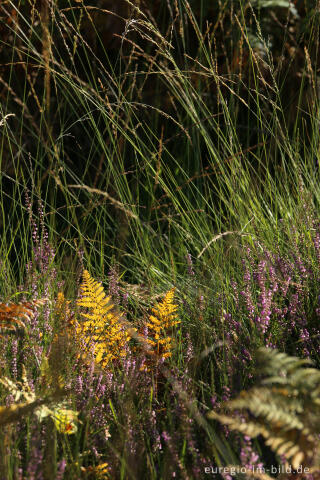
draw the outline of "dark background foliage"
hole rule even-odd
[[[92,84],[102,77],[100,62],[111,75],[120,75],[128,64],[132,45],[129,41],[135,42],[151,56],[156,52],[156,46],[149,43],[146,38],[138,38],[136,33],[129,33],[131,20],[139,17],[139,12],[133,5],[142,10],[148,17],[172,43],[174,60],[182,67],[194,68],[194,85],[202,90],[213,115],[219,111],[216,85],[197,76],[197,67],[185,55],[202,62],[197,35],[191,20],[182,14],[182,0],[155,1],[141,0],[130,5],[125,0],[71,1],[67,0],[50,2],[45,0],[32,2],[19,0],[13,8],[11,2],[2,1],[0,59],[1,67],[1,99],[7,111],[19,113],[21,108],[19,101],[25,100],[31,131],[41,115],[39,108],[46,87],[44,69],[39,67],[39,59],[28,57],[24,38],[15,34],[18,25],[40,54],[47,55],[46,29],[50,30],[50,38],[53,55],[83,81]],[[251,3],[233,0],[212,2],[208,0],[194,0],[189,3],[194,19],[214,52],[218,73],[233,78],[235,83],[239,83],[237,91],[243,100],[250,101],[247,85],[251,83],[253,66],[249,49],[256,51],[260,59],[260,72],[263,79],[261,87],[267,89],[272,80],[267,64],[267,47],[272,56],[278,83],[287,126],[292,129],[298,115],[296,109],[301,83],[305,82],[303,103],[307,108],[311,78],[302,80],[306,57],[306,47],[312,65],[318,65],[318,46],[314,33],[319,11],[315,0],[289,2],[282,0],[257,0]],[[151,77],[147,81],[136,79],[140,102],[159,108],[179,118],[170,100],[170,92]],[[249,119],[247,109],[239,103],[238,122],[239,134],[247,145],[254,145],[260,138],[253,119],[254,109]],[[51,85],[47,98],[47,117],[52,133],[56,138],[62,125],[58,114],[62,94]],[[84,43],[78,46],[76,55],[70,57],[73,29],[80,33]],[[163,127],[168,130],[163,133],[166,139],[172,131],[172,126],[166,121],[167,125],[159,125],[159,136]],[[64,26],[64,32],[55,24],[52,13]],[[32,138],[26,136],[27,147],[31,148]],[[94,57],[88,54],[85,44],[89,45]],[[242,38],[245,31],[250,44]],[[74,110],[75,119],[82,112]],[[152,110],[142,115],[154,116]],[[86,147],[84,137],[81,144],[82,148]],[[70,161],[76,166],[70,151]],[[139,58],[140,65],[144,64],[143,58]],[[261,32],[257,31],[257,19]],[[94,157],[92,161],[97,164],[98,159]],[[80,126],[74,133],[82,131]]]

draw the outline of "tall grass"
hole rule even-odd
[[[151,307],[172,287],[180,305],[175,354],[152,373],[141,367],[138,353],[111,369],[71,367],[77,353],[64,346],[69,369],[61,366],[66,387],[73,390],[71,410],[81,412],[81,423],[75,437],[60,436],[57,448],[52,419],[48,416],[45,427],[28,420],[20,423],[18,433],[4,432],[1,449],[8,443],[14,461],[0,468],[11,478],[46,478],[98,478],[96,466],[108,462],[110,478],[192,478],[201,478],[206,465],[240,464],[243,440],[206,419],[206,412],[253,382],[255,348],[265,345],[318,360],[319,198],[319,149],[318,48],[319,20],[316,5],[294,6],[288,2],[229,2],[212,7],[206,2],[168,1],[155,15],[141,2],[124,2],[113,14],[109,6],[89,6],[84,2],[43,2],[42,6],[8,0],[2,6],[1,71],[1,253],[0,276],[2,301],[44,297],[50,302],[29,326],[27,344],[12,335],[1,360],[5,375],[18,382],[22,363],[26,363],[38,395],[48,395],[38,387],[49,372],[40,377],[41,356],[49,356],[62,325],[54,306],[60,290],[68,301],[76,298],[83,268],[106,284],[123,314],[142,336]],[[114,37],[116,51],[108,49],[99,30],[104,22],[119,22],[120,30]],[[271,463],[268,452],[260,442],[245,447],[259,452],[261,462]],[[56,460],[55,471],[42,465],[53,455]],[[110,424],[111,441],[101,435]],[[46,438],[52,450],[41,448],[42,438]],[[216,21],[206,24],[208,15]]]

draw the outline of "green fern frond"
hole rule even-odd
[[[312,360],[308,359],[301,359],[297,357],[292,356],[288,356],[286,353],[280,352],[276,349],[270,349],[263,347],[258,350],[257,357],[258,371],[266,375],[272,376],[277,376],[281,377],[300,368],[301,366],[313,364]]]
[[[248,391],[241,392],[239,397],[226,403],[225,409],[236,413],[232,415],[222,415],[212,412],[209,416],[227,425],[231,429],[252,437],[262,435],[267,445],[278,455],[283,455],[296,468],[301,464],[308,466],[317,466],[320,459],[320,447],[319,443],[320,425],[320,407],[319,403],[320,381],[320,371],[314,368],[302,368],[313,362],[289,356],[276,350],[263,348],[259,350],[258,355],[260,366],[259,371],[269,376],[261,381],[261,386],[255,387]],[[236,416],[241,412],[241,418]]]

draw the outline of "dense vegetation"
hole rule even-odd
[[[319,3],[315,0],[166,0],[2,0],[0,7],[0,118],[1,198],[0,233],[0,480],[116,479],[223,478],[319,478],[320,301],[319,46]]]

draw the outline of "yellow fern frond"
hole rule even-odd
[[[101,283],[93,279],[86,269],[83,273],[83,280],[80,288],[81,296],[77,302],[78,307],[81,309],[81,315],[85,320],[76,324],[76,334],[77,338],[86,344],[92,346],[96,363],[106,366],[111,362],[126,355],[128,350],[127,346],[130,339],[130,334],[126,331],[121,323],[119,314],[114,311],[114,306],[111,301],[111,297],[107,296]]]
[[[81,471],[85,473],[87,479],[87,474],[90,478],[94,478],[98,480],[103,480],[109,478],[108,471],[109,471],[108,464],[109,463],[105,463],[95,466],[81,467]]]
[[[174,326],[180,323],[180,320],[177,320],[178,316],[177,313],[178,305],[174,304],[174,300],[175,288],[171,288],[165,295],[162,301],[157,304],[152,310],[152,313],[149,317],[148,323],[146,324],[149,330],[149,337],[146,341],[154,348],[153,353],[162,358],[167,358],[171,356],[173,347],[173,340],[170,335]]]
[[[81,296],[77,302],[77,305],[80,307],[86,308],[90,311],[87,313],[82,313],[82,316],[86,318],[92,322],[96,325],[103,320],[104,325],[107,316],[111,320],[113,316],[110,312],[114,306],[111,302],[111,297],[107,297],[104,291],[104,289],[100,282],[98,282],[92,278],[87,270],[84,270],[83,275],[83,279],[82,283],[80,287]]]
[[[56,310],[57,312],[61,312],[66,302],[66,300],[63,292],[58,292],[57,296],[56,305]]]
[[[63,292],[58,292],[57,298],[55,304],[55,312],[56,316],[59,321],[58,325],[59,327],[64,329],[64,327],[72,322],[73,314],[70,308],[70,304],[71,302],[65,298],[65,296]]]

